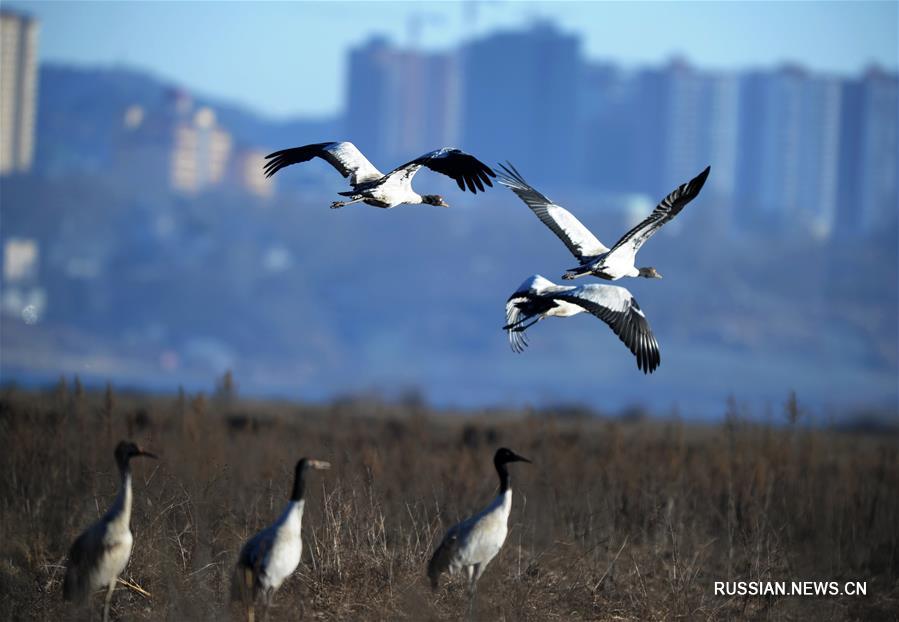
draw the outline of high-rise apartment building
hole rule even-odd
[[[201,107],[177,124],[174,130],[174,140],[170,157],[171,184],[174,189],[182,192],[193,193],[222,182],[225,174],[232,145],[232,140],[229,133],[217,126],[214,111],[207,107]]]
[[[161,106],[148,109],[138,104],[130,106],[124,110],[121,127],[116,143],[118,175],[128,179],[131,185],[137,187],[146,186],[153,188],[167,187],[184,194],[191,194],[222,184],[228,174],[233,147],[232,135],[217,123],[215,112],[207,106],[197,106],[190,95],[183,90],[171,89]]]
[[[33,162],[35,146],[35,129],[37,100],[38,22],[28,16],[4,10],[0,12],[0,175],[30,171]]]
[[[633,166],[639,170],[642,181],[636,189],[661,198],[678,184],[690,179],[708,165],[714,167],[704,192],[726,198],[734,194],[738,142],[739,118],[739,83],[735,76],[699,71],[678,58],[664,67],[641,70],[636,79],[636,86],[628,112],[634,132],[632,138],[637,156]]]
[[[739,195],[742,224],[753,226],[797,225],[823,237],[828,236],[835,222],[836,214],[841,127],[842,85],[837,78],[813,75],[798,67],[785,67],[775,72],[753,72],[744,76],[741,87],[741,120],[737,191]]]
[[[578,177],[580,164],[579,142],[581,91],[584,69],[579,36],[559,31],[553,24],[541,22],[524,31],[499,32],[474,41],[463,48],[462,113],[462,147],[486,161],[514,158],[516,165],[530,182],[570,183]]]
[[[899,142],[897,128],[899,123],[899,79],[895,76],[873,67],[858,79],[845,82],[843,86],[843,98],[839,176],[839,201],[837,217],[840,228],[851,233],[867,233],[882,227],[895,226],[899,213],[899,197],[897,193],[897,176],[899,172]]]
[[[459,90],[458,67],[454,54],[428,53],[396,48],[383,38],[375,38],[350,52],[349,61],[348,101],[346,113],[347,134],[360,149],[375,162],[391,162],[396,159],[416,156],[427,150],[456,143],[459,120]]]

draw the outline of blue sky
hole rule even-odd
[[[892,70],[897,70],[899,15],[896,2],[445,2],[438,3],[356,2],[72,2],[6,1],[3,6],[28,11],[42,20],[40,53],[42,61],[128,66],[144,69],[196,91],[245,105],[271,116],[321,116],[336,113],[344,96],[345,50],[379,32],[402,44],[410,42],[410,23],[419,22],[419,46],[439,50],[498,28],[518,28],[542,17],[552,17],[563,29],[581,34],[588,58],[611,60],[630,66],[660,63],[677,54],[701,67],[715,69],[772,66],[789,60],[820,71],[854,75],[873,62]]]

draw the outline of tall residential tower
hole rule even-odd
[[[37,66],[38,22],[25,15],[4,10],[0,14],[0,175],[30,171],[34,154],[37,95]]]

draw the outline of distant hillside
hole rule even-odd
[[[180,86],[140,71],[124,68],[86,68],[44,63],[40,68],[36,171],[40,174],[63,175],[81,172],[99,172],[109,165],[115,134],[120,129],[125,109],[135,104],[151,109],[162,106],[171,91]],[[289,143],[320,140],[338,135],[340,122],[336,119],[308,120],[273,120],[262,117],[245,108],[191,93],[198,104],[210,106],[215,110],[219,123],[231,133],[237,143],[265,147],[274,147]]]
[[[675,403],[684,416],[718,415],[728,395],[778,409],[790,390],[796,390],[810,406],[838,408],[896,403],[896,291],[882,286],[896,280],[895,240],[866,240],[864,248],[774,237],[764,243],[717,238],[704,222],[715,206],[698,200],[682,217],[683,226],[661,232],[641,253],[641,260],[662,270],[664,281],[628,280],[662,347],[662,366],[650,378],[638,373],[632,356],[600,321],[590,317],[546,321],[529,332],[531,347],[521,356],[511,352],[502,331],[504,300],[526,276],[538,272],[555,280],[573,262],[563,247],[516,198],[499,187],[475,198],[448,188],[451,209],[409,206],[387,211],[360,207],[327,209],[341,180],[333,174],[333,187],[282,192],[268,202],[224,190],[188,197],[137,194],[108,175],[51,180],[25,176],[3,181],[3,237],[35,238],[41,249],[39,283],[47,292],[47,312],[32,326],[13,314],[2,315],[3,379],[53,378],[78,372],[84,381],[167,389],[202,386],[231,368],[247,394],[319,398],[367,390],[394,391],[417,387],[436,404],[469,406],[502,403],[582,403],[604,411],[639,404],[664,412]],[[622,231],[626,223],[612,211],[583,209],[584,220],[602,232]],[[437,174],[424,172],[421,187],[437,186]]]

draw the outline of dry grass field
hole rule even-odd
[[[547,413],[501,412],[435,415],[413,400],[391,405],[375,401],[345,400],[324,407],[241,401],[224,392],[211,396],[150,396],[87,392],[63,385],[41,393],[5,389],[0,400],[0,554],[0,619],[88,619],[60,599],[64,559],[71,541],[113,500],[119,484],[111,452],[118,439],[129,438],[160,454],[161,461],[135,461],[134,551],[124,577],[150,595],[120,586],[112,599],[113,620],[238,620],[241,613],[227,602],[230,573],[242,541],[279,514],[289,493],[294,462],[304,455],[331,461],[332,471],[310,475],[303,528],[304,548],[302,565],[276,595],[271,620],[453,620],[465,613],[465,589],[458,579],[436,594],[426,585],[425,564],[446,527],[489,502],[498,483],[490,461],[495,448],[503,444],[534,460],[534,465],[512,464],[513,505],[509,537],[479,585],[476,618],[483,620],[897,619],[899,615],[899,448],[898,439],[808,428],[784,415],[773,427],[750,423],[732,411],[721,425],[554,417]],[[713,594],[714,580],[867,580],[866,597],[724,597]],[[92,601],[96,620],[102,598]],[[799,407],[787,406],[795,420]]]

